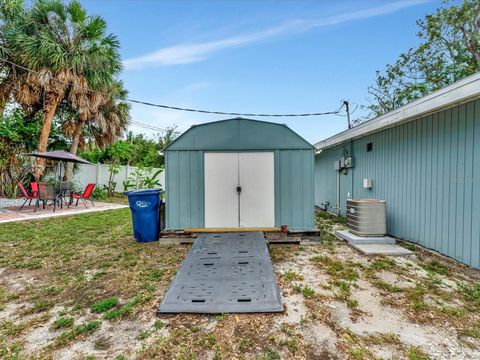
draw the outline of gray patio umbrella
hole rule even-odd
[[[84,159],[78,156],[68,152],[64,151],[50,151],[48,152],[42,152],[28,153],[25,155],[57,161],[64,163],[68,162],[84,164],[92,164]],[[61,169],[59,178],[61,179]]]

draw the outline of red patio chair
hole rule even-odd
[[[25,200],[21,207],[20,207],[19,211],[22,210],[28,200],[29,202],[29,206],[31,205],[32,201],[32,200],[36,200],[36,204],[34,205],[37,205],[38,201],[38,192],[34,192],[32,195],[28,194],[27,190],[25,188],[22,183],[18,183],[18,185],[20,189]]]
[[[76,199],[76,206],[78,206],[79,199],[83,201],[85,207],[87,207],[87,201],[85,200],[89,200],[92,204],[92,206],[95,206],[92,199],[91,198],[92,193],[95,187],[95,183],[89,183],[82,194],[73,193],[71,196],[74,199]]]
[[[32,182],[30,183],[31,189],[33,196],[37,197],[38,195],[38,183],[36,182]]]

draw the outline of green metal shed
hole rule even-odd
[[[287,225],[290,231],[311,231],[314,227],[314,147],[285,125],[242,118],[235,118],[193,126],[165,149],[166,173],[166,230],[182,230],[186,228],[265,228]]]

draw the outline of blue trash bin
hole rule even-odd
[[[137,242],[148,242],[157,241],[159,237],[160,224],[159,223],[160,189],[151,189],[147,190],[138,190],[130,191],[125,193],[128,197],[130,207],[132,215],[133,228],[134,236]]]

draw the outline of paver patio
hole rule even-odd
[[[121,204],[96,202],[94,207],[90,203],[88,207],[86,207],[81,203],[77,206],[73,205],[69,207],[65,206],[63,208],[57,208],[54,213],[52,205],[44,210],[41,205],[35,212],[34,205],[26,206],[21,210],[19,210],[20,206],[16,206],[0,207],[0,224],[4,223],[37,219],[70,215],[93,212],[124,208],[129,206]]]

